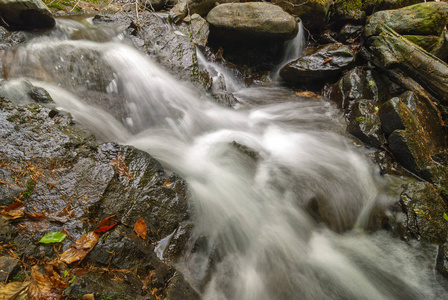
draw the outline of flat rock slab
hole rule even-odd
[[[35,29],[36,28],[52,28],[55,24],[55,20],[46,5],[41,0],[2,0],[0,3],[0,15],[9,26],[13,28]]]
[[[209,13],[206,18],[211,25],[211,34],[223,39],[235,41],[247,40],[251,41],[256,40],[271,39],[284,40],[292,37],[297,30],[297,25],[294,17],[284,11],[278,6],[266,3],[258,2],[252,3],[230,3],[219,5],[212,9]]]
[[[349,46],[336,43],[324,45],[316,48],[309,48],[305,50],[302,57],[294,61],[289,63],[281,69],[280,76],[285,80],[291,82],[308,82],[316,80],[327,80],[338,75],[343,71],[351,67],[355,60],[355,53]]]

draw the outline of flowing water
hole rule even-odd
[[[111,140],[132,145],[149,153],[160,161],[168,171],[175,171],[187,179],[193,202],[195,230],[192,247],[178,265],[193,286],[200,290],[204,299],[419,299],[442,299],[447,292],[433,267],[436,251],[433,246],[409,245],[382,231],[366,233],[373,206],[390,204],[399,197],[392,187],[393,181],[379,176],[376,170],[343,133],[343,122],[339,112],[325,100],[300,98],[292,91],[280,86],[262,87],[245,87],[218,66],[214,66],[201,57],[201,65],[230,84],[230,89],[241,103],[237,111],[217,105],[205,95],[176,80],[148,57],[123,42],[122,37],[109,29],[92,29],[87,25],[59,19],[57,29],[47,36],[36,38],[16,51],[9,59],[9,79],[27,77],[36,85],[46,89],[60,108],[70,112],[78,123],[88,128],[103,140]],[[79,30],[90,31],[89,40],[69,40],[70,33]],[[316,222],[317,209],[320,222]]]

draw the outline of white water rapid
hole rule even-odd
[[[294,92],[282,87],[245,87],[240,83],[231,83],[232,90],[245,109],[235,110],[217,105],[205,95],[176,80],[148,57],[122,42],[119,36],[111,41],[70,40],[60,33],[44,37],[39,37],[20,47],[10,59],[9,79],[26,77],[49,92],[57,106],[72,113],[76,121],[103,139],[132,145],[149,153],[161,162],[167,170],[177,172],[187,180],[194,207],[195,232],[192,243],[202,241],[202,247],[192,247],[177,267],[205,299],[273,300],[280,299],[442,299],[446,293],[433,269],[436,248],[428,246],[423,249],[406,244],[385,231],[370,233],[366,230],[372,207],[393,202],[398,196],[388,190],[389,181],[379,176],[374,168],[343,134],[340,113],[325,100],[299,98]],[[100,102],[91,100],[101,85],[107,97]],[[76,30],[69,21],[59,21],[59,31]],[[215,66],[216,76],[225,71]],[[213,68],[202,59],[202,64],[208,69]],[[316,222],[316,209],[322,222]],[[89,26],[76,24],[86,30]]]

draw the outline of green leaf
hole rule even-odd
[[[52,243],[56,243],[61,242],[65,239],[66,235],[66,234],[59,232],[50,232],[43,236],[39,241],[39,243],[46,243],[44,244]]]
[[[73,283],[73,282],[76,278],[76,276],[72,276],[74,277],[69,281],[69,284]]]
[[[67,277],[68,275],[68,271],[66,269],[64,272],[64,277]]]
[[[444,211],[443,216],[443,217],[447,222],[448,220],[448,216]]]

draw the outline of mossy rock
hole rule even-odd
[[[368,37],[375,35],[379,35],[382,31],[381,25],[385,24],[393,30],[402,35],[425,35],[440,36],[442,33],[448,21],[448,3],[444,2],[426,2],[405,7],[401,9],[382,11],[377,12],[368,18],[365,28],[365,35]]]

